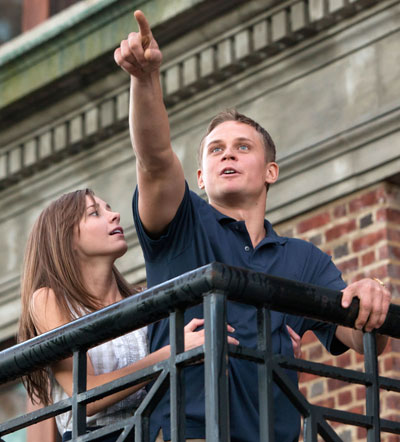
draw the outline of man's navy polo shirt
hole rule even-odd
[[[148,286],[151,287],[189,271],[215,261],[256,271],[339,290],[343,289],[345,285],[338,270],[327,255],[310,243],[300,240],[282,237],[276,234],[269,222],[265,220],[266,236],[254,250],[244,221],[237,221],[219,212],[186,186],[185,195],[175,217],[164,234],[159,239],[151,239],[144,230],[138,214],[138,190],[134,194],[133,205],[134,221],[145,258]],[[254,442],[259,440],[257,364],[230,357],[229,366],[229,381],[231,441]],[[272,324],[273,352],[293,356],[293,349],[286,325],[290,325],[300,336],[307,330],[313,330],[327,349],[336,354],[348,349],[333,336],[337,327],[308,319],[275,312],[271,312]],[[205,438],[204,366],[200,364],[185,368],[186,410],[186,438]],[[300,420],[297,412],[279,388],[275,385],[274,398],[275,440],[279,442],[290,442],[298,439],[300,428]],[[233,302],[228,302],[227,321],[236,330],[232,334],[243,346],[255,348],[257,340],[256,319],[256,308]],[[154,440],[161,426],[166,440],[170,440],[169,394],[166,394],[152,414],[150,440]],[[150,352],[169,344],[168,319],[149,326]],[[203,318],[202,306],[196,306],[185,312],[185,324],[193,318]],[[297,384],[297,372],[287,371],[293,382]]]

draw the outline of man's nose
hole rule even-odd
[[[233,147],[227,147],[224,151],[223,159],[236,159],[236,153]]]

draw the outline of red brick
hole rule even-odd
[[[366,394],[365,387],[358,386],[356,389],[356,400],[364,400],[366,396]]]
[[[391,208],[388,208],[387,211],[387,220],[390,222],[397,223],[395,224],[400,224],[400,210],[395,209]]]
[[[385,238],[386,236],[386,228],[375,232],[372,232],[354,240],[352,244],[353,251],[357,252],[361,250],[365,249],[374,245]]]
[[[347,208],[345,204],[343,204],[334,208],[333,213],[334,217],[337,218],[345,216],[347,213]]]
[[[337,264],[337,266],[342,273],[346,273],[347,272],[356,270],[359,268],[359,264],[358,259],[359,258],[355,257]]]
[[[400,340],[396,339],[390,339],[387,347],[391,350],[399,352],[400,350]]]
[[[330,216],[328,212],[324,212],[313,216],[300,222],[297,226],[297,232],[300,234],[310,230],[316,228],[320,227],[326,224],[330,221]]]
[[[371,251],[367,253],[361,256],[361,264],[363,267],[373,263],[375,262],[375,251]]]
[[[314,380],[318,378],[319,377],[313,374],[307,373],[302,373],[302,382],[308,382]]]
[[[308,331],[303,335],[302,340],[302,347],[306,345],[307,344],[318,342],[318,340],[315,335],[310,331]]]
[[[353,354],[355,354],[355,358],[357,363],[364,363],[364,355],[356,352]]]
[[[390,276],[391,277],[396,279],[400,279],[400,265],[393,264],[389,264],[388,267],[388,273]]]
[[[386,243],[385,245],[379,248],[379,260],[381,260],[388,259],[389,255],[389,251],[388,246]]]
[[[400,242],[400,230],[395,229],[391,228],[388,228],[387,232],[388,236],[389,241]]]
[[[344,223],[335,226],[329,229],[325,232],[326,241],[331,241],[340,237],[356,229],[356,223],[355,218]]]
[[[349,352],[347,352],[341,355],[336,358],[337,362],[337,364],[336,365],[340,367],[346,367],[350,366],[351,362],[351,353]]]
[[[386,265],[382,265],[384,266],[377,267],[364,272],[365,273],[365,277],[371,278],[375,277],[382,280],[388,277],[388,266]]]
[[[365,413],[364,406],[355,406],[348,410],[353,413],[363,414]]]
[[[351,277],[350,279],[344,281],[348,283],[348,285],[354,282],[356,282],[366,277],[365,273],[363,272],[361,273],[359,273]]]
[[[389,258],[394,259],[400,260],[400,246],[396,246],[390,245],[389,244],[388,249]]]
[[[322,349],[321,345],[315,345],[309,349],[309,360],[314,361],[321,358],[322,356]]]
[[[394,302],[398,303],[400,296],[400,285],[392,283],[393,284],[389,284],[389,288],[392,294],[392,302]]]
[[[350,391],[345,391],[347,392],[343,392],[338,395],[338,405],[340,406],[347,405],[351,403],[353,399],[352,396],[352,392]]]
[[[358,211],[363,208],[375,205],[385,200],[385,195],[383,189],[379,188],[379,189],[374,190],[364,194],[355,199],[349,202],[349,206],[350,212]]]
[[[308,392],[308,389],[306,385],[302,385],[299,389],[301,394],[305,397],[308,397],[307,390]],[[301,373],[300,375],[300,379],[301,378],[304,373]]]
[[[399,422],[399,414],[387,414],[386,416],[386,413],[383,417],[386,419],[397,422]],[[398,439],[396,439],[395,442],[398,442]]]
[[[362,440],[365,441],[367,440],[367,430],[365,428],[361,427],[357,427],[357,437]]]
[[[328,389],[328,391],[332,391],[340,389],[345,387],[349,385],[348,383],[335,379],[328,379],[327,383]]]
[[[400,395],[398,394],[389,394],[387,398],[386,399],[386,404],[387,408],[392,409],[398,410],[400,407]]]
[[[391,357],[385,358],[383,366],[384,372],[388,372],[393,370],[397,364],[396,365],[396,360]]]
[[[320,401],[318,401],[315,403],[318,407],[319,406],[330,408],[335,408],[335,403],[333,398],[327,398]]]

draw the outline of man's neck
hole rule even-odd
[[[226,204],[219,204],[215,202],[210,202],[211,206],[223,214],[239,221],[244,221],[254,249],[260,241],[265,238],[266,234],[264,223],[264,219],[266,206],[266,202],[258,204],[254,204],[250,207],[237,207]]]

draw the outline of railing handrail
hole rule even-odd
[[[351,306],[345,310],[340,303],[342,292],[256,272],[215,262],[184,274],[105,308],[82,317],[72,322],[27,341],[0,352],[0,384],[16,379],[34,370],[71,356],[73,352],[79,349],[88,349],[108,340],[167,317],[172,310],[180,307],[184,308],[201,303],[205,293],[212,291],[222,292],[231,300],[253,305],[258,307],[265,306],[272,310],[303,316],[322,321],[353,327],[358,312],[359,302],[357,298],[353,299]],[[386,321],[377,332],[400,339],[400,306],[391,303]]]

